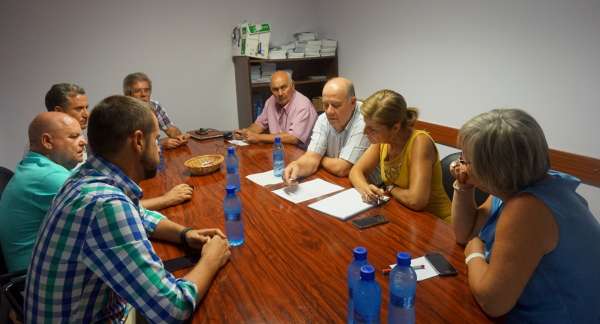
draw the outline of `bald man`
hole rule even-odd
[[[247,128],[243,129],[239,129],[235,131],[236,138],[245,140],[251,143],[273,143],[276,136],[281,137],[281,142],[289,144],[294,144],[305,150],[308,145],[312,128],[317,118],[316,110],[309,99],[295,89],[293,81],[289,74],[284,71],[276,71],[272,76],[270,86],[272,96],[268,98],[261,114],[257,117],[256,121]]]
[[[290,163],[284,171],[284,181],[289,184],[299,177],[305,177],[315,173],[320,165],[329,172],[339,177],[346,177],[354,164],[371,144],[363,133],[364,123],[359,104],[356,100],[354,86],[350,80],[339,77],[328,81],[323,88],[322,100],[325,113],[319,117],[312,131],[312,137],[307,152],[297,160]]]
[[[83,160],[83,153],[86,142],[82,135],[80,123],[75,119],[62,112],[43,112],[35,117],[31,123],[28,130],[30,150],[16,167],[15,173],[3,192],[0,202],[0,241],[9,272],[27,268],[31,257],[31,253],[39,227],[54,197],[70,174],[70,170]]]

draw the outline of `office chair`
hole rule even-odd
[[[27,270],[21,270],[12,272],[8,272],[2,251],[2,247],[0,245],[0,323],[9,323],[9,315],[8,317],[9,310],[13,310],[18,320],[22,322],[23,320],[23,298],[21,293],[23,293]],[[22,288],[16,293],[15,291],[18,287]],[[8,291],[15,296],[8,296]]]
[[[6,168],[0,166],[0,199],[2,195],[2,193],[7,184],[10,180],[12,177],[14,173],[10,170]]]
[[[455,180],[450,171],[449,167],[452,162],[458,160],[460,157],[460,152],[456,152],[448,155],[441,160],[442,176],[442,180],[444,188],[450,200],[452,200],[454,191],[453,184],[454,180]],[[475,201],[478,206],[484,203],[489,195],[489,194],[483,192],[477,188],[475,188]]]

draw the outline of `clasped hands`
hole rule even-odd
[[[259,138],[259,134],[256,133],[249,130],[245,128],[246,129],[236,129],[234,132],[234,138],[239,140],[243,140],[249,143],[256,143],[260,142]]]
[[[162,146],[166,149],[173,149],[187,143],[189,138],[190,138],[190,134],[185,133],[172,138],[170,137],[166,138],[162,140]]]

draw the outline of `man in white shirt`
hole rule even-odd
[[[363,133],[364,123],[360,108],[355,96],[354,86],[350,80],[339,77],[328,81],[323,88],[322,100],[325,113],[319,116],[313,129],[310,144],[306,152],[298,159],[287,166],[284,172],[284,182],[289,183],[300,177],[305,177],[315,173],[320,165],[329,172],[339,177],[346,177],[353,165],[371,144]]]

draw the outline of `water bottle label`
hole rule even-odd
[[[231,212],[227,213],[226,211],[225,216],[227,221],[239,221],[241,213],[239,212]]]
[[[390,302],[393,306],[409,309],[414,307],[414,297],[409,297],[399,296],[391,293]]]
[[[227,169],[227,173],[229,174],[233,174],[236,173],[236,168],[233,166],[229,166],[225,169]]]

